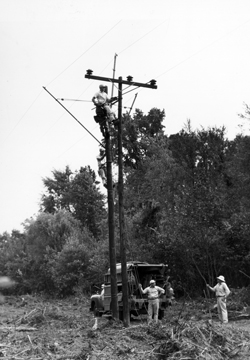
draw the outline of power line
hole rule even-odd
[[[15,125],[10,132],[3,141],[1,145],[3,145],[7,140],[19,124],[26,115],[28,112],[32,107],[39,97],[41,95],[42,91],[40,91],[40,92],[37,96],[33,101],[25,112]]]
[[[164,75],[168,72],[172,70],[190,59],[214,44],[238,29],[243,26],[247,23],[250,22],[250,19],[248,20],[242,24],[226,33],[209,44],[205,46],[188,57],[178,63],[167,70],[156,77],[157,78],[158,78]]]
[[[102,39],[118,25],[122,20],[119,21],[103,35],[95,42],[86,50],[77,58],[69,65],[62,71],[52,80],[47,84],[47,86],[51,84],[53,82],[60,76],[69,68],[76,62],[84,55],[93,47]]]
[[[121,51],[120,51],[118,55],[122,54],[121,53],[125,51],[132,46],[145,37],[159,27],[167,21],[168,20],[164,20],[163,22],[159,24],[148,32],[138,39],[129,45]]]

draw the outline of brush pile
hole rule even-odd
[[[250,333],[245,331],[238,330],[230,325],[225,326],[211,321],[189,321],[180,323],[173,327],[166,324],[153,324],[148,325],[145,323],[127,328],[123,328],[122,324],[114,323],[105,326],[101,328],[97,332],[89,333],[90,342],[91,351],[88,350],[89,360],[102,359],[102,360],[129,359],[143,360],[188,359],[192,360],[199,359],[211,359],[215,360],[228,359],[249,359],[250,347]],[[87,349],[85,349],[85,356],[87,353]],[[79,360],[84,358],[78,357]]]

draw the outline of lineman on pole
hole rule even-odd
[[[109,103],[110,103],[118,98],[109,98],[108,94],[105,91],[106,87],[103,85],[99,85],[100,91],[95,93],[92,99],[92,101],[97,107],[101,107],[104,109],[109,120],[110,121],[112,121],[116,119],[114,112],[113,113],[109,105]]]

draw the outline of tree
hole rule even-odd
[[[147,152],[149,148],[150,139],[158,136],[163,135],[163,130],[164,126],[162,125],[165,115],[164,110],[160,110],[156,108],[154,108],[149,111],[148,115],[144,115],[142,111],[136,108],[133,118],[127,115],[123,115],[123,147],[124,163],[125,167],[138,168],[139,164],[143,157],[147,155]]]
[[[81,167],[79,171],[75,171],[74,175],[68,166],[64,171],[53,170],[53,178],[46,177],[43,181],[47,192],[42,196],[41,205],[41,210],[52,214],[61,209],[64,209],[70,212],[74,217],[76,219],[80,221],[82,227],[87,227],[96,238],[101,234],[100,224],[107,214],[106,213],[104,197],[96,186],[96,177],[94,171],[89,166],[85,167]]]
[[[154,259],[159,262],[169,262],[175,273],[188,285],[189,289],[198,288],[203,281],[197,270],[209,277],[213,277],[226,264],[225,260],[227,252],[223,238],[224,232],[223,222],[229,213],[225,203],[227,186],[226,175],[226,164],[230,150],[230,144],[225,138],[225,129],[208,128],[197,131],[182,131],[168,139],[164,136],[149,139],[146,153],[141,159],[138,167],[129,172],[126,182],[127,190],[126,202],[127,215],[133,218],[132,225],[134,230],[131,235],[140,255],[144,257],[144,260]]]
[[[73,217],[71,213],[64,210],[60,210],[53,214],[47,213],[40,213],[36,219],[31,219],[26,221],[25,225],[26,241],[29,253],[33,256],[34,260],[38,260],[42,259],[48,246],[52,249],[57,252],[61,251],[68,238],[76,234],[80,236],[81,231],[80,226],[80,222]]]
[[[91,280],[89,275],[89,264],[91,251],[86,244],[82,243],[76,238],[69,238],[66,242],[63,248],[60,252],[48,252],[46,258],[47,262],[46,265],[46,269],[50,276],[51,282],[54,286],[52,288],[58,296],[66,296],[74,294],[75,288],[79,285],[86,290],[89,288]]]

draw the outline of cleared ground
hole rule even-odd
[[[217,320],[216,310],[211,310],[215,300],[206,301],[204,298],[197,301],[186,301],[180,300],[167,309],[165,318],[156,325],[147,325],[146,317],[132,319],[130,328],[124,328],[122,322],[110,320],[104,317],[98,320],[98,330],[92,330],[95,323],[93,315],[89,310],[89,303],[88,298],[81,296],[60,300],[56,300],[26,295],[19,297],[6,297],[5,302],[0,307],[0,358],[16,360],[29,359],[70,359],[81,360],[134,359],[138,360],[157,359],[191,359],[250,359],[250,322],[248,310],[241,307],[232,306],[233,310],[229,310],[229,324],[222,326]]]

